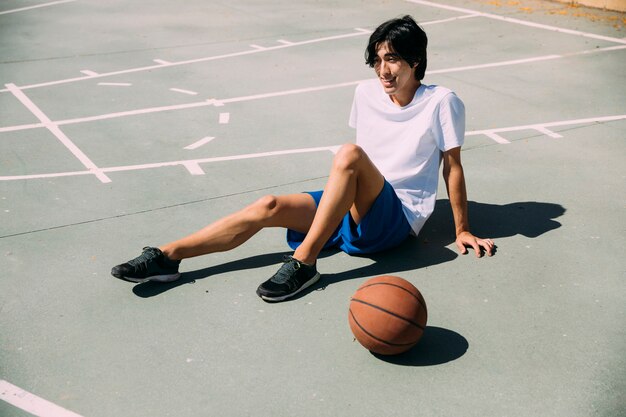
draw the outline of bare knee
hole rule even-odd
[[[246,208],[253,221],[258,221],[262,223],[270,219],[277,214],[278,210],[279,210],[278,199],[275,195],[267,195],[260,198],[252,204]]]
[[[347,170],[354,170],[357,166],[365,157],[365,153],[361,147],[357,145],[353,144],[344,144],[338,151],[333,161],[333,166],[340,169]]]

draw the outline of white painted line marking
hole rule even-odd
[[[193,150],[208,143],[214,139],[216,139],[213,137],[206,137],[192,144],[185,147],[184,149],[191,150]]]
[[[433,74],[448,73],[490,68],[506,66],[510,66],[529,63],[563,58],[563,55],[546,55],[544,56],[536,57],[491,63],[467,66],[453,68],[443,69],[439,70],[427,71],[427,74]]]
[[[9,132],[13,131],[26,130],[36,128],[46,127],[43,123],[34,123],[32,124],[18,125],[0,128],[0,132]]]
[[[189,95],[198,95],[198,93],[196,92],[182,89],[174,88],[170,88],[170,91],[177,92]]]
[[[178,166],[187,164],[187,170],[190,170],[189,166],[196,164],[212,163],[237,160],[268,157],[311,152],[336,152],[342,145],[332,146],[287,150],[259,153],[209,158],[174,161],[115,167],[99,168],[103,173],[132,171],[139,170],[160,168],[174,166]],[[470,131],[466,132],[466,136],[473,136],[490,134],[498,136],[497,133],[527,130],[537,130],[538,127],[550,127],[609,122],[622,120],[626,120],[626,114],[612,116],[598,117],[551,122],[483,130]],[[38,174],[11,176],[0,176],[0,181],[39,179],[87,175],[94,173],[90,171],[76,171],[69,172]]]
[[[6,84],[7,89],[29,110],[35,115],[35,116],[71,153],[103,183],[112,182],[104,173],[102,173],[99,169],[66,135],[61,131],[57,124],[53,123],[20,89],[13,84]]]
[[[511,142],[506,139],[493,132],[494,131],[486,130],[488,131],[483,131],[483,132],[486,136],[490,138],[496,142],[502,144],[508,144]]]
[[[90,70],[81,70],[80,72],[86,75],[91,77],[96,76],[99,74],[95,72]]]
[[[321,91],[329,89],[342,88],[356,85],[364,80],[358,80],[349,82],[276,92],[224,99],[210,99],[206,101],[178,105],[147,108],[130,111],[57,121],[55,123],[60,126],[62,125],[79,123],[152,113],[164,111],[177,110],[212,105],[220,107],[227,103],[241,102],[297,94]],[[527,63],[564,58],[568,57],[626,49],[626,45],[620,45],[604,48],[599,48],[571,53],[560,55],[552,55],[477,65],[450,68],[437,70],[427,71],[426,75],[451,73],[465,71],[518,65]],[[0,127],[0,132],[17,131],[43,127],[43,124],[27,124],[16,126]],[[27,87],[19,87],[23,90]]]
[[[188,170],[191,175],[204,175],[205,173],[198,163],[196,162],[184,162],[182,165]]]
[[[478,12],[474,10],[436,3],[424,0],[406,0],[406,1],[417,4],[449,10],[467,14],[477,15],[488,18],[531,27],[545,30],[590,38],[608,41],[617,43],[626,44],[626,40],[618,38],[611,37],[585,32],[536,23],[514,18],[507,17],[489,13]]]
[[[264,50],[268,49],[268,48],[258,45],[254,44],[250,44],[249,46],[257,50]]]
[[[95,116],[72,119],[57,121],[56,124],[61,125],[65,125],[102,120],[146,114],[168,111],[179,110],[199,107],[212,106],[214,105],[214,99],[197,102],[184,104],[156,107],[113,113]],[[0,133],[2,130],[0,127]]]
[[[426,26],[435,24],[439,24],[451,22],[465,19],[477,17],[481,17],[481,14],[477,13],[472,13],[474,14],[469,14],[455,17],[438,20],[425,22],[426,23],[421,23],[420,26]]]
[[[369,34],[373,33],[373,31],[368,29],[358,27],[353,29],[357,30],[355,31],[361,32],[365,34]]]
[[[286,40],[281,39],[277,40],[277,42],[285,45],[293,45],[293,42],[291,42]]]
[[[328,150],[334,154],[338,154],[337,153],[341,147],[342,146],[331,146],[333,147],[329,147]]]
[[[220,113],[219,116],[219,124],[228,124],[230,119],[230,113]]]
[[[231,103],[255,100],[275,97],[320,91],[337,88],[357,85],[359,83],[366,80],[360,80],[356,81],[353,81],[342,83],[313,87],[289,90],[284,91],[253,95],[220,100],[221,102],[226,104]]]
[[[542,126],[536,126],[534,129],[550,137],[555,138],[563,138],[563,136],[546,128]]]
[[[75,1],[77,0],[58,0],[60,1],[56,1],[42,4],[15,9],[3,11],[0,12],[0,15],[19,12],[33,9],[51,6]]]
[[[163,65],[168,65],[172,63],[170,62],[165,60],[159,59],[154,59],[153,61],[156,63]]]
[[[81,417],[80,415],[61,407],[22,389],[4,380],[0,380],[0,399],[20,409],[37,416],[52,417]]]
[[[105,77],[153,70],[199,63],[230,58],[265,52],[304,45],[312,44],[359,36],[363,36],[365,32],[354,32],[346,34],[338,35],[297,42],[290,45],[280,45],[266,48],[249,50],[221,55],[205,57],[175,62],[167,64],[147,66],[134,68],[106,73],[99,74],[98,77]],[[20,88],[24,90],[49,86],[82,81],[93,77],[76,77],[72,78],[21,86]],[[0,92],[8,91],[5,89]]]
[[[132,84],[130,83],[112,82],[99,82],[98,85],[103,86],[124,86],[122,87],[132,86]]]

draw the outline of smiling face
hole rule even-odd
[[[385,92],[390,95],[391,100],[396,104],[400,106],[405,106],[411,102],[417,89],[420,85],[420,81],[415,78],[415,68],[418,64],[412,67],[408,62],[400,57],[393,49],[389,42],[382,42],[377,46],[376,57],[374,63],[374,69],[382,85]]]

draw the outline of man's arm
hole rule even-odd
[[[493,255],[495,245],[491,239],[484,239],[478,238],[471,234],[469,224],[467,202],[467,195],[463,168],[461,162],[461,147],[456,147],[443,153],[443,175],[453,213],[456,235],[456,243],[461,253],[466,255],[467,251],[467,247],[472,247],[478,257],[482,256],[483,248],[489,256]]]

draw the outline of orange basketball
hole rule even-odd
[[[401,353],[411,349],[420,339],[427,323],[427,309],[424,299],[418,289],[409,282],[399,277],[391,276],[380,276],[368,280],[357,290],[351,299],[349,310],[349,322],[352,332],[361,345],[372,352],[384,355],[392,355]]]

